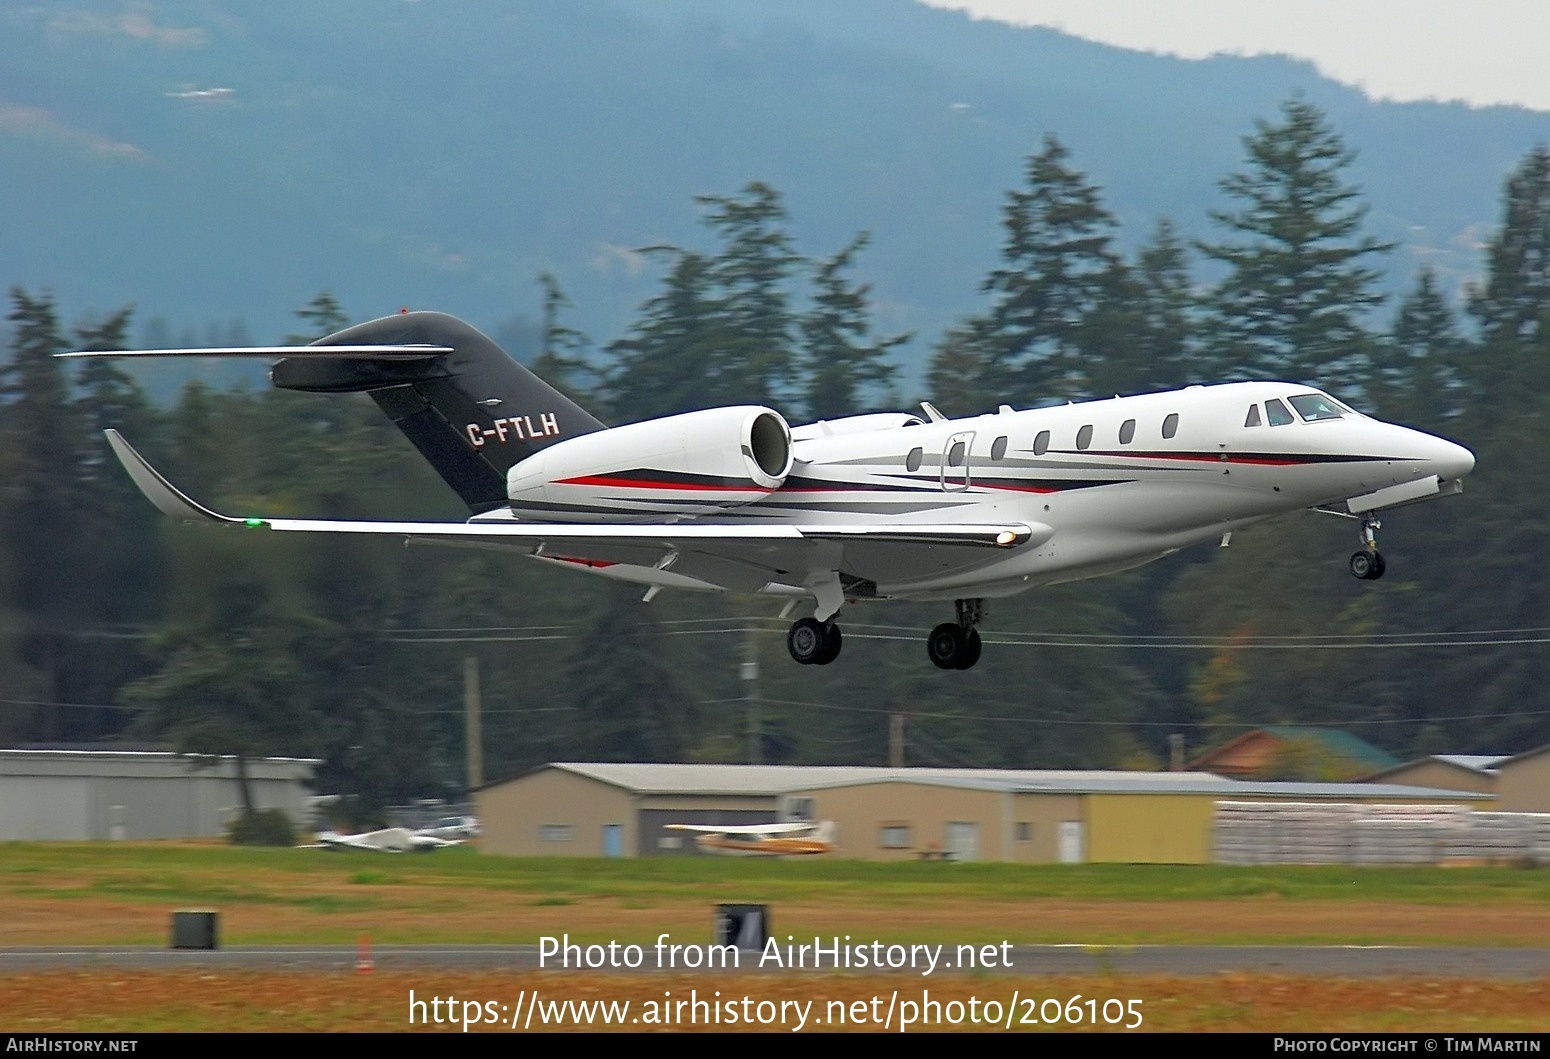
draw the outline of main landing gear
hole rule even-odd
[[[982,645],[977,626],[984,616],[985,611],[983,599],[956,599],[957,622],[939,624],[930,633],[927,640],[927,649],[930,659],[938,668],[965,670],[975,665],[981,655]]]
[[[1385,560],[1379,552],[1376,540],[1376,530],[1381,528],[1381,524],[1373,515],[1369,514],[1363,517],[1360,534],[1362,549],[1352,554],[1349,561],[1350,570],[1355,577],[1362,580],[1376,580],[1382,577],[1386,569]]]
[[[788,650],[795,662],[806,665],[827,665],[835,661],[841,651],[842,639],[840,628],[833,620],[823,621],[809,617],[794,622],[788,633]]]

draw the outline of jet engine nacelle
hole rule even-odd
[[[763,406],[734,406],[698,411],[599,431],[556,443],[513,466],[507,476],[508,496],[514,514],[563,520],[660,519],[665,512],[693,516],[759,501],[782,485],[792,466],[791,428],[779,413]]]

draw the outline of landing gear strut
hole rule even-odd
[[[1363,517],[1360,534],[1362,549],[1352,554],[1348,563],[1354,577],[1363,580],[1375,580],[1382,577],[1386,569],[1386,563],[1379,551],[1376,539],[1376,530],[1382,527],[1377,518],[1369,513]]]
[[[833,621],[820,621],[814,618],[803,618],[793,623],[788,633],[788,650],[795,662],[806,665],[828,665],[838,657],[842,646],[842,637],[839,626]]]
[[[970,669],[979,659],[983,645],[976,627],[986,614],[983,599],[956,599],[957,622],[943,623],[933,629],[927,639],[927,648],[930,659],[939,669]]]

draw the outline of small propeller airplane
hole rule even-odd
[[[462,840],[446,839],[400,827],[395,827],[357,834],[344,834],[329,830],[317,832],[317,842],[308,844],[306,848],[324,848],[334,850],[357,850],[394,853],[405,852],[428,852],[463,844]]]
[[[786,856],[819,854],[833,852],[836,842],[836,828],[833,821],[724,826],[680,824],[666,824],[665,829],[696,833],[696,847],[707,853],[729,856]]]
[[[416,543],[505,548],[543,562],[643,586],[648,601],[664,588],[763,594],[812,608],[788,629],[788,651],[799,664],[829,665],[841,654],[842,634],[836,617],[847,602],[890,599],[953,601],[954,617],[927,636],[927,655],[939,669],[967,669],[979,661],[985,600],[1134,568],[1275,516],[1311,508],[1356,520],[1360,547],[1348,560],[1354,577],[1375,581],[1387,568],[1376,539],[1379,511],[1459,493],[1475,462],[1470,450],[1441,437],[1367,417],[1315,387],[1293,382],[1238,382],[1038,408],[950,419],[923,403],[924,417],[905,412],[865,414],[793,426],[775,409],[754,405],[712,408],[609,428],[519,364],[475,328],[444,313],[407,311],[345,329],[310,345],[66,353],[65,357],[249,356],[272,359],[271,384],[296,391],[368,394],[468,506],[465,522],[335,521],[216,513],[179,492],[114,429],[106,432],[113,449],[143,493],[167,515],[184,521],[256,530],[393,535]]]

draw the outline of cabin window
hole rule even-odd
[[[1136,426],[1136,421],[1133,419],[1128,419],[1121,425],[1118,436],[1120,444],[1127,445],[1132,442],[1135,434]]]
[[[1255,404],[1250,406],[1244,424],[1245,428],[1252,427],[1256,427],[1262,424],[1259,406]]]
[[[1094,429],[1092,425],[1084,425],[1078,432],[1076,439],[1076,448],[1079,450],[1086,450],[1090,446]]]
[[[996,438],[992,445],[990,453],[992,460],[999,461],[1003,459],[1006,453],[1008,445],[1008,437],[1001,436]]]
[[[966,452],[965,442],[959,441],[953,444],[949,450],[948,455],[948,465],[954,467],[959,467],[964,465]]]
[[[1171,413],[1165,417],[1162,427],[1162,436],[1166,439],[1171,439],[1175,437],[1179,426],[1179,415],[1176,413]]]
[[[1307,394],[1288,398],[1291,405],[1304,420],[1310,422],[1322,420],[1342,418],[1343,414],[1339,406],[1331,399],[1319,394]]]
[[[1035,455],[1044,455],[1048,450],[1051,438],[1050,430],[1042,430],[1036,437],[1033,444],[1033,451]]]
[[[1288,425],[1295,422],[1294,417],[1282,402],[1276,399],[1266,401],[1266,415],[1270,426]]]
[[[879,830],[879,842],[881,847],[887,849],[909,849],[911,844],[910,835],[910,826],[903,824],[882,825]]]
[[[923,462],[923,449],[920,447],[916,447],[909,452],[906,459],[906,467],[907,471],[912,473],[919,470]]]

